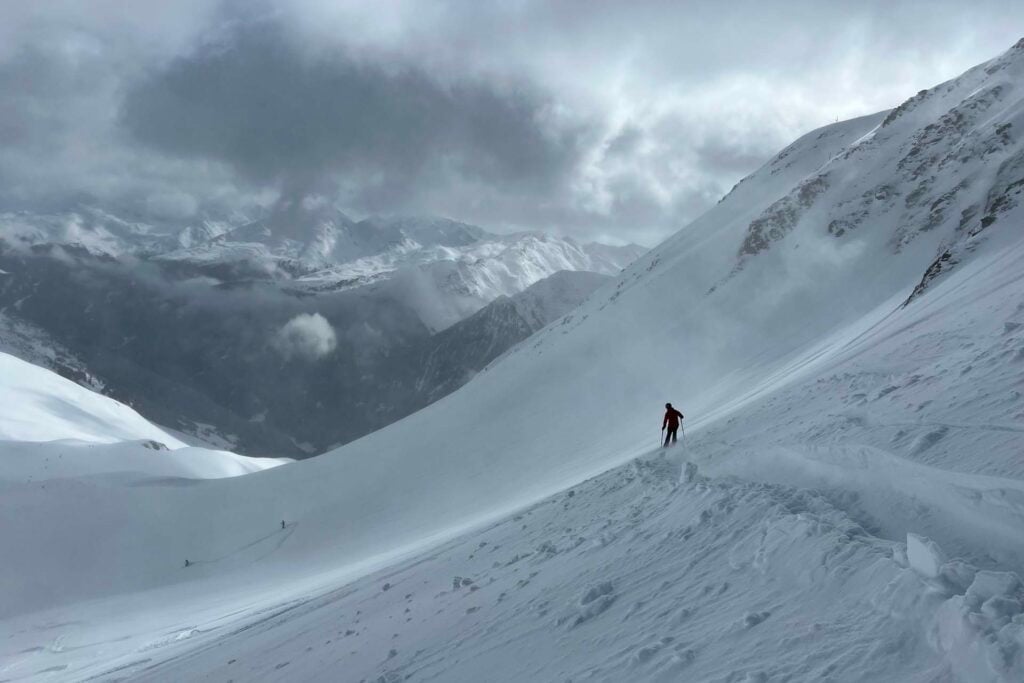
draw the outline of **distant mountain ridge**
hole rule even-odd
[[[601,286],[612,280],[611,276],[582,271],[561,271],[510,297],[504,296],[498,298],[479,311],[434,336],[421,364],[421,370],[415,386],[427,404],[456,390],[491,363],[516,345],[547,325],[569,313]]]
[[[416,309],[427,328],[438,331],[466,317],[500,296],[510,296],[561,270],[615,274],[647,250],[639,245],[612,246],[534,232],[499,235],[477,226],[439,217],[378,216],[356,221],[330,205],[275,209],[256,219],[238,215],[180,225],[133,222],[91,206],[59,214],[0,213],[0,240],[14,247],[71,246],[100,257],[142,259],[156,264],[172,277],[181,279],[204,277],[227,283],[275,280],[297,294],[317,294],[388,283]]]

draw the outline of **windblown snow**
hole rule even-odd
[[[315,459],[231,478],[127,477],[106,471],[43,481],[0,475],[0,548],[15,548],[0,566],[0,678],[62,680],[585,681],[1024,681],[1024,271],[1024,92],[1024,40],[999,57],[883,113],[825,127],[799,139],[735,188],[720,204],[454,393],[398,423]],[[687,415],[684,442],[668,452],[656,449],[661,405],[669,399]],[[103,414],[119,447],[155,427]],[[72,427],[100,441],[107,428],[82,419]],[[33,418],[42,426],[67,414],[56,409]]]

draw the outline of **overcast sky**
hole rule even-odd
[[[888,108],[1003,51],[1024,35],[1024,2],[741,2],[553,0],[495,2],[287,0],[276,2],[184,0],[168,3],[123,0],[0,0],[0,210],[56,210],[84,202],[153,220],[187,221],[208,214],[308,197],[328,198],[357,218],[370,213],[427,213],[447,216],[499,230],[542,229],[585,238],[653,245],[700,214],[740,179],[797,136],[827,123]]]

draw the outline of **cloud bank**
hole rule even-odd
[[[895,106],[908,96],[994,55],[1020,38],[1024,5],[999,1],[818,3],[688,2],[593,3],[585,1],[488,3],[452,0],[373,3],[319,0],[237,1],[189,0],[161,5],[114,0],[7,4],[0,15],[0,210],[51,210],[88,202],[151,221],[180,221],[315,195],[329,198],[356,216],[372,213],[435,213],[501,230],[544,229],[580,237],[655,243],[701,213],[741,178],[798,135],[826,123]]]

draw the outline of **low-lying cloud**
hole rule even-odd
[[[287,322],[275,335],[272,342],[273,347],[285,358],[312,361],[320,360],[334,352],[337,347],[337,337],[334,329],[324,316],[318,313],[311,314],[299,314]]]

